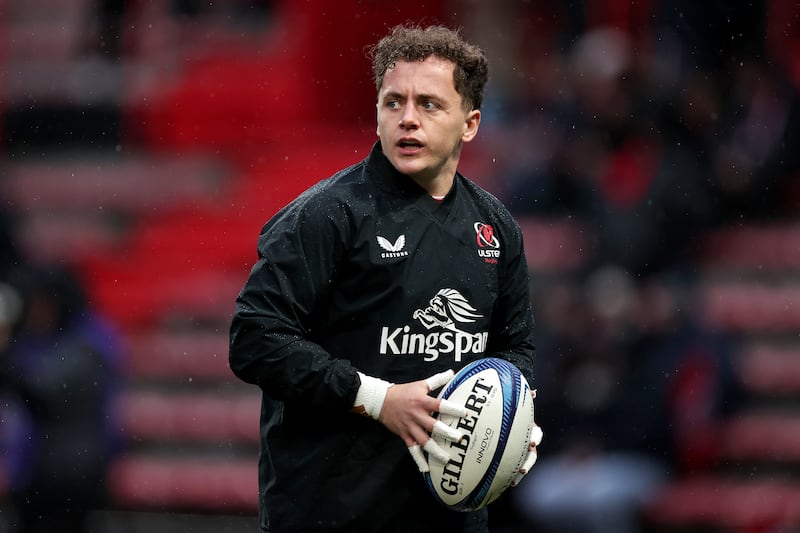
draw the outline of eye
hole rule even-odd
[[[423,109],[431,111],[431,110],[435,110],[439,107],[434,101],[428,100],[422,103],[422,105]]]
[[[400,103],[398,100],[394,99],[390,99],[385,102],[385,107],[389,108],[390,109],[399,109],[400,107]]]

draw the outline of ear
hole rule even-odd
[[[469,142],[474,139],[478,131],[481,118],[481,114],[480,110],[471,110],[466,116],[464,124],[464,129],[462,133],[462,142]]]

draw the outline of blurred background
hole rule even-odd
[[[265,220],[307,186],[365,157],[375,139],[375,93],[365,49],[398,22],[441,23],[457,27],[490,55],[490,79],[479,138],[465,148],[461,171],[508,203],[525,232],[537,333],[537,418],[545,433],[538,464],[522,483],[493,505],[492,532],[800,532],[800,4],[795,0],[734,1],[644,0],[450,0],[404,3],[375,0],[0,0],[0,532],[255,531],[259,391],[234,380],[227,365],[227,330],[235,296],[255,259],[256,236]]]

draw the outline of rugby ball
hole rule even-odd
[[[463,432],[465,436],[456,443],[439,436],[432,437],[452,457],[446,464],[428,456],[430,471],[423,474],[428,488],[436,500],[450,509],[461,511],[473,511],[486,506],[499,497],[510,485],[527,456],[534,420],[533,398],[527,381],[516,366],[500,358],[483,358],[470,363],[461,369],[442,389],[438,396],[464,406],[467,412],[467,416],[461,418],[440,413],[434,415],[446,424]]]

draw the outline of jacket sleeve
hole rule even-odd
[[[530,278],[524,249],[523,236],[518,224],[514,223],[511,227],[504,252],[504,259],[502,263],[498,296],[493,311],[488,353],[511,362],[519,368],[530,384],[534,388],[533,363],[534,350],[533,337],[533,320],[530,296]]]
[[[345,210],[317,194],[293,202],[264,226],[258,241],[258,259],[237,298],[230,328],[229,363],[234,374],[245,382],[256,384],[269,396],[280,401],[302,402],[306,406],[349,409],[352,405],[360,382],[355,369],[347,360],[335,358],[321,346],[313,341],[313,317],[316,309],[327,297],[336,274],[337,266],[344,256],[344,230],[347,226]]]

